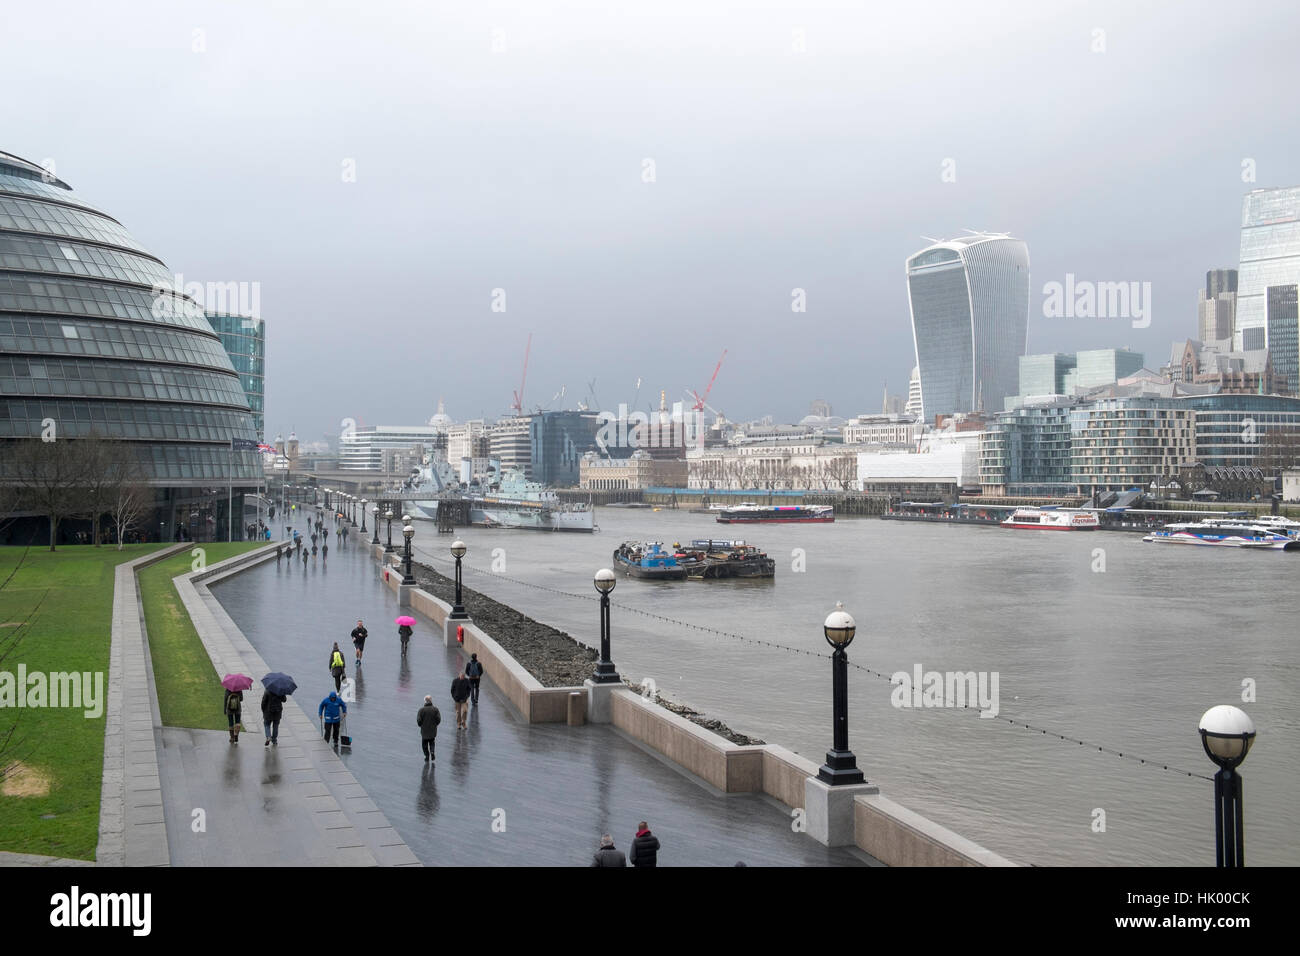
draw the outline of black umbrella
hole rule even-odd
[[[278,672],[271,672],[260,681],[269,692],[286,697],[292,694],[296,690],[297,685],[293,678],[286,674]]]

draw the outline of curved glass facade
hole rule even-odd
[[[1006,236],[979,234],[936,244],[908,258],[906,269],[924,419],[933,421],[934,415],[1002,409],[1006,398],[1018,393],[1019,358],[1026,352],[1029,300],[1029,261],[1026,243]]]
[[[188,515],[200,495],[223,501],[230,490],[250,489],[262,481],[260,456],[256,452],[231,450],[232,439],[254,442],[258,435],[241,379],[201,307],[174,288],[174,278],[161,260],[144,250],[115,219],[75,195],[70,186],[23,159],[0,152],[0,440],[40,436],[44,419],[54,419],[59,437],[75,439],[92,433],[129,442],[159,496],[159,507]]]

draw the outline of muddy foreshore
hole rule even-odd
[[[462,585],[462,594],[473,621],[491,636],[532,675],[546,687],[578,686],[591,675],[598,657],[597,651],[580,643],[565,632],[539,622],[481,593]],[[686,706],[671,702],[656,694],[655,699],[659,705],[736,744],[743,745],[762,744],[763,741],[733,731],[722,723]],[[454,602],[454,581],[426,565],[413,563],[413,571],[421,589],[448,603]]]

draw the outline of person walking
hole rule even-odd
[[[242,704],[243,696],[242,691],[234,691],[226,690],[223,706],[224,711],[228,719],[229,733],[229,739],[231,743],[237,744],[242,714]]]
[[[629,861],[634,868],[657,867],[657,853],[660,847],[659,841],[650,831],[646,822],[640,822],[629,852]]]
[[[424,704],[417,712],[417,725],[420,729],[423,753],[426,762],[435,762],[435,747],[437,728],[441,720],[440,710],[433,704],[431,695],[425,695]]]
[[[471,692],[470,680],[466,679],[464,671],[460,671],[451,686],[451,695],[455,704],[455,709],[458,729],[465,729],[467,725],[467,719],[469,708],[468,700]]]
[[[302,559],[305,569],[307,565],[309,560],[309,553],[305,548],[302,552]]]
[[[357,620],[357,627],[353,629],[350,635],[356,651],[356,660],[359,665],[362,660],[365,642],[368,636],[368,631],[364,626],[362,620]]]
[[[339,737],[340,722],[347,712],[346,702],[343,701],[337,692],[331,692],[321,703],[318,708],[318,715],[321,719],[324,739],[328,742],[333,738],[333,745],[337,749]]]
[[[335,642],[330,655],[329,664],[329,668],[331,673],[334,678],[336,686],[336,691],[341,690],[341,681],[345,673],[345,661],[337,642]]]
[[[626,867],[627,863],[624,854],[616,849],[611,835],[606,834],[601,837],[601,843],[600,847],[593,856],[592,867]]]
[[[401,624],[398,629],[399,636],[401,643],[401,653],[404,657],[407,653],[410,638],[414,630],[408,624]]]
[[[277,545],[277,567],[281,564],[283,548]]]
[[[470,660],[467,664],[465,671],[466,675],[470,682],[471,686],[471,701],[474,706],[478,705],[480,681],[483,674],[483,666],[477,659],[477,654],[473,653]]]
[[[322,561],[327,558],[328,552],[328,543],[322,543],[321,548],[321,553]]]
[[[262,695],[261,708],[266,739],[264,746],[278,745],[278,729],[283,713],[283,707],[286,697],[267,691]]]

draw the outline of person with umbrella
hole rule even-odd
[[[238,674],[227,674],[221,682],[225,692],[223,703],[223,710],[228,719],[229,733],[230,743],[237,744],[242,714],[243,691],[252,686],[252,679],[246,675]]]
[[[398,631],[401,642],[401,654],[405,656],[408,649],[409,640],[413,632],[414,618],[410,616],[403,615],[398,617],[395,622],[398,626]]]
[[[289,694],[296,690],[296,684],[290,676],[279,672],[273,672],[261,679],[265,689],[261,704],[266,739],[264,746],[278,746],[278,728],[283,712],[283,706]]]

